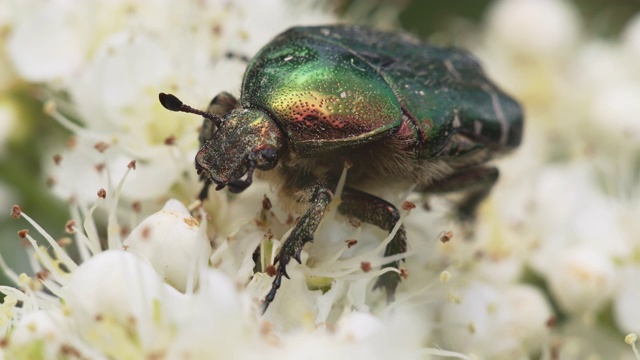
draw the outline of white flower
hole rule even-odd
[[[615,271],[613,262],[601,253],[591,248],[586,247],[574,246],[565,249],[547,265],[546,277],[552,293],[564,311],[574,314],[579,314],[591,311],[599,311],[610,299],[616,286]]]
[[[180,295],[168,285],[164,284],[162,280],[150,265],[136,256],[121,250],[110,250],[95,256],[82,264],[73,272],[65,289],[64,299],[69,308],[77,332],[86,343],[105,354],[115,357],[140,356],[162,350],[171,336],[170,317],[172,310],[166,305],[171,303],[171,299]],[[133,339],[128,333],[137,334]]]
[[[182,292],[186,291],[188,287],[197,286],[198,279],[189,277],[197,274],[198,268],[205,267],[212,250],[204,229],[199,227],[199,223],[180,202],[171,199],[161,211],[152,215],[139,224],[124,241],[124,245],[127,250],[141,256],[149,261],[158,275],[166,282]]]
[[[162,0],[128,1],[98,1],[90,3],[58,0],[50,3],[30,2],[13,23],[14,28],[8,40],[8,53],[19,74],[26,80],[44,83],[58,106],[48,108],[50,114],[79,137],[80,152],[87,153],[92,145],[99,142],[110,146],[112,152],[103,162],[107,168],[118,169],[119,159],[137,160],[144,177],[151,176],[158,181],[136,181],[135,174],[123,196],[130,201],[159,199],[174,188],[190,197],[198,191],[192,166],[197,140],[197,129],[202,121],[198,117],[168,112],[159,105],[156,94],[163,91],[176,91],[191,104],[203,106],[221,90],[236,92],[241,82],[244,63],[223,56],[231,51],[244,55],[253,54],[278,32],[303,20],[308,24],[331,22],[334,18],[321,10],[309,10],[309,3],[294,5],[278,0],[259,3],[214,1],[178,3]],[[68,193],[78,184],[75,180],[53,174],[57,193],[65,197],[71,195],[84,204],[92,200],[88,195]],[[96,182],[84,182],[90,188],[96,188]],[[71,156],[66,162],[76,163]],[[70,166],[86,168],[85,164]],[[63,92],[68,98],[60,97]]]
[[[591,247],[609,259],[615,256],[624,256],[629,250],[629,240],[620,229],[618,211],[614,202],[605,198],[595,182],[595,173],[587,162],[575,162],[574,164],[562,166],[548,166],[538,174],[533,192],[535,196],[533,204],[535,208],[534,216],[539,227],[538,233],[541,239],[531,258],[531,264],[539,273],[545,273],[553,268],[558,256],[562,256],[565,248],[582,244]]]
[[[50,2],[23,2],[10,17],[0,11],[0,29],[11,27],[6,54],[22,80],[40,83],[42,94],[51,99],[44,109],[75,135],[69,146],[46,150],[45,158],[54,193],[70,201],[73,223],[67,224],[82,263],[74,262],[63,247],[25,215],[46,243],[20,232],[31,245],[32,276],[14,273],[0,260],[0,266],[20,288],[0,287],[7,296],[0,308],[0,332],[7,339],[6,357],[27,353],[53,358],[72,353],[87,358],[255,358],[416,359],[431,356],[472,357],[426,346],[434,344],[484,357],[525,358],[540,353],[543,358],[557,350],[549,336],[554,320],[548,297],[560,306],[561,316],[553,334],[562,340],[561,357],[631,354],[628,346],[605,335],[612,330],[636,331],[636,287],[631,286],[637,254],[638,170],[631,165],[638,157],[637,95],[640,76],[637,66],[639,17],[630,22],[619,41],[587,38],[575,7],[560,0],[499,0],[491,6],[485,25],[471,37],[471,49],[481,57],[490,76],[523,103],[527,114],[524,144],[516,154],[500,162],[501,178],[489,199],[478,210],[477,227],[461,226],[450,217],[448,199],[427,199],[433,210],[400,211],[408,233],[408,252],[395,302],[387,304],[383,292],[371,289],[385,262],[384,249],[390,238],[386,232],[366,224],[358,226],[329,210],[310,244],[301,253],[301,264],[291,261],[275,302],[260,316],[261,301],[272,286],[269,266],[293,227],[295,215],[279,209],[269,186],[258,181],[238,197],[212,191],[203,208],[187,205],[200,188],[193,164],[201,118],[165,111],[157,102],[157,92],[171,91],[198,108],[223,89],[238,94],[244,63],[224,56],[227,51],[250,56],[282,29],[297,23],[334,22],[333,16],[315,10],[302,12],[283,0],[229,2],[212,0],[177,3],[165,0],[75,2],[59,0]],[[596,320],[609,303],[613,306],[615,329]],[[393,189],[380,189],[379,195],[399,206],[406,198]],[[531,278],[546,282],[545,290],[524,283]],[[277,207],[260,206],[266,194]],[[425,199],[412,194],[410,200],[418,204]]]
[[[8,52],[14,62],[17,72],[23,77],[35,82],[40,82],[59,79],[63,76],[68,75],[79,67],[84,59],[82,35],[74,31],[74,27],[68,25],[74,21],[72,9],[74,4],[69,1],[54,1],[43,5],[38,9],[32,8],[30,16],[25,16],[15,29],[7,45]],[[37,41],[36,39],[46,34],[47,41]]]
[[[499,168],[506,174],[492,194],[490,205],[481,215],[497,215],[500,221],[494,226],[481,222],[480,240],[499,245],[510,255],[492,266],[481,261],[476,268],[489,280],[492,272],[501,284],[518,278],[516,258],[520,257],[546,282],[551,296],[567,319],[558,326],[558,336],[563,337],[560,358],[583,358],[595,354],[609,358],[631,353],[616,339],[607,338],[608,325],[594,321],[613,302],[617,331],[634,331],[633,289],[629,285],[628,271],[617,269],[621,262],[627,268],[637,261],[638,235],[637,216],[638,170],[635,164],[639,155],[638,140],[637,101],[640,78],[637,65],[639,17],[635,16],[623,31],[620,40],[596,38],[580,33],[581,21],[570,2],[550,0],[539,1],[506,0],[495,2],[488,16],[485,31],[472,38],[470,44],[484,61],[490,74],[523,103],[527,115],[524,145]],[[588,330],[582,331],[584,318],[589,318]],[[489,228],[499,236],[486,236]]]
[[[180,315],[172,314],[176,327],[175,335],[167,345],[165,355],[167,359],[185,357],[201,359],[210,358],[238,359],[257,358],[262,351],[266,350],[260,335],[260,326],[253,307],[246,293],[237,293],[238,288],[228,276],[216,270],[208,270],[202,277],[199,290],[187,298],[185,302],[170,310]]]
[[[443,343],[447,346],[463,352],[471,352],[477,355],[492,358],[518,358],[540,350],[544,343],[549,332],[547,325],[552,313],[549,305],[539,290],[529,286],[515,286],[502,289],[484,283],[476,282],[456,291],[456,301],[446,303],[440,312],[442,329],[441,336]]]
[[[70,324],[61,312],[40,310],[28,313],[17,323],[13,330],[11,338],[11,347],[6,355],[8,357],[22,358],[30,354],[34,357],[37,353],[33,351],[33,344],[39,344],[39,356],[43,359],[54,359],[60,354],[64,352],[64,346],[66,346],[66,334],[70,329]]]
[[[115,358],[159,356],[170,358],[185,356],[197,358],[299,358],[302,354],[310,353],[319,359],[329,356],[346,359],[353,356],[381,359],[397,356],[408,359],[417,359],[428,353],[464,356],[435,349],[423,349],[423,342],[429,331],[423,322],[415,321],[415,306],[407,303],[395,305],[394,310],[378,317],[370,313],[352,313],[349,307],[340,307],[350,292],[340,292],[326,304],[332,312],[337,310],[334,327],[328,326],[329,318],[317,323],[313,315],[318,309],[313,305],[318,296],[328,296],[334,289],[323,295],[320,290],[310,291],[307,287],[302,265],[289,267],[290,281],[285,282],[279,296],[280,310],[276,301],[264,321],[259,319],[257,300],[251,287],[261,279],[269,286],[272,279],[260,273],[244,288],[247,278],[234,278],[219,270],[203,268],[202,259],[202,234],[207,222],[198,223],[186,213],[184,206],[173,200],[167,203],[162,211],[147,218],[129,236],[123,249],[117,248],[117,241],[109,240],[108,244],[116,248],[100,252],[88,222],[80,229],[72,223],[67,227],[75,232],[82,253],[96,253],[77,266],[45,231],[17,208],[14,212],[30,221],[55,250],[53,258],[39,252],[40,265],[47,269],[34,278],[14,274],[1,263],[5,271],[29,290],[24,294],[8,287],[0,288],[6,294],[17,295],[24,305],[20,310],[8,295],[0,312],[0,320],[14,321],[7,350],[11,355],[25,351],[46,358],[54,358],[66,353],[93,358]],[[239,272],[247,263],[246,256],[235,262],[233,256],[218,258],[214,255],[213,265]],[[219,253],[227,246],[232,254],[245,244],[231,241],[220,246]],[[302,313],[292,309],[292,305],[305,303],[305,296],[312,300]],[[199,279],[197,287],[179,284],[186,279]],[[71,273],[56,270],[57,261],[63,262]],[[26,232],[25,237],[36,247],[36,241]],[[45,347],[39,346],[43,338],[51,339]],[[42,292],[43,285],[55,296]],[[296,290],[287,298],[287,288]],[[186,287],[186,291],[180,292],[174,287]],[[110,229],[118,227],[116,223],[108,225]],[[150,228],[149,233],[144,236],[144,228]],[[298,313],[298,318],[294,320],[290,315]],[[364,288],[358,287],[356,292],[363,292]],[[431,322],[431,316],[422,320]],[[168,253],[177,259],[167,258]],[[345,266],[346,262],[334,264]]]
[[[494,3],[488,15],[487,35],[493,39],[499,41],[510,50],[514,50],[525,55],[541,58],[557,57],[567,53],[575,43],[579,36],[580,30],[580,22],[576,10],[568,2],[560,0],[501,0]]]
[[[640,127],[637,115],[640,110],[640,104],[636,101],[640,95],[640,85],[638,82],[624,81],[609,87],[602,86],[594,96],[598,101],[593,104],[592,116],[596,119],[605,122],[598,128],[614,133],[612,137],[620,141],[627,141],[632,143],[630,145],[637,144],[640,139]]]
[[[640,266],[636,265],[628,265],[619,270],[620,276],[619,280],[621,284],[618,288],[613,300],[613,312],[615,320],[620,329],[625,332],[640,332],[640,299],[640,283],[638,279],[640,275]]]

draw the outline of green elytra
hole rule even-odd
[[[489,160],[518,146],[522,137],[523,115],[519,104],[490,82],[475,59],[461,49],[430,46],[407,35],[378,31],[362,27],[338,26],[295,27],[281,34],[263,48],[250,62],[245,73],[240,101],[224,91],[213,99],[207,112],[196,110],[184,104],[172,95],[160,94],[160,101],[168,110],[196,113],[206,117],[200,136],[202,147],[196,156],[196,168],[205,184],[198,198],[204,200],[213,182],[217,191],[227,186],[231,192],[240,192],[251,185],[254,169],[264,179],[275,184],[283,201],[308,206],[273,261],[276,272],[271,290],[266,294],[263,306],[264,312],[275,298],[290,259],[301,260],[300,254],[305,244],[310,241],[333,195],[333,190],[346,163],[350,167],[338,211],[346,215],[391,231],[400,219],[399,211],[394,205],[365,191],[374,186],[404,185],[429,194],[456,191],[466,192],[456,207],[461,220],[472,219],[478,203],[484,199],[499,177],[497,169],[483,165]],[[400,279],[398,272],[400,261],[396,260],[383,265],[392,270],[382,274],[374,286],[386,289],[388,298],[392,299]],[[404,226],[400,226],[385,251],[385,257],[405,252],[407,247]]]
[[[382,32],[360,27],[321,27],[294,27],[277,37],[260,51],[249,64],[243,81],[241,102],[245,108],[259,108],[269,113],[285,132],[299,153],[318,153],[334,148],[373,141],[399,128],[404,114],[408,117],[416,140],[415,148],[417,157],[426,158],[437,155],[454,133],[471,135],[491,147],[505,149],[518,146],[522,131],[522,111],[519,105],[490,82],[475,59],[462,50],[454,48],[441,48],[420,43],[412,37],[402,34]]]

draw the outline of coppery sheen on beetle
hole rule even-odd
[[[427,193],[463,191],[464,195],[457,208],[461,219],[472,219],[477,204],[486,196],[498,177],[498,170],[484,165],[487,161],[518,146],[522,138],[523,116],[520,105],[488,80],[476,59],[461,49],[427,45],[406,34],[383,32],[362,27],[338,26],[294,27],[273,39],[250,61],[244,76],[240,101],[224,91],[213,99],[206,113],[185,105],[173,95],[160,94],[160,102],[170,110],[196,113],[206,117],[200,136],[202,147],[196,157],[196,167],[205,183],[199,199],[206,199],[209,185],[215,183],[217,191],[227,186],[231,192],[241,192],[251,184],[255,172],[278,188],[282,200],[306,206],[306,210],[275,258],[276,273],[272,288],[264,300],[264,311],[274,299],[291,257],[300,262],[300,252],[313,235],[330,201],[345,163],[350,164],[346,184],[338,210],[346,215],[391,231],[401,216],[394,205],[362,190],[377,186],[403,186]],[[398,272],[390,271],[381,276],[374,286],[384,288],[391,300],[400,279]],[[406,234],[402,225],[386,249],[385,256],[406,252]],[[398,269],[400,261],[392,261],[384,266]]]

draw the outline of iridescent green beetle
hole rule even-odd
[[[291,257],[300,262],[300,253],[304,245],[311,240],[328,204],[346,161],[351,164],[339,212],[390,231],[400,218],[395,206],[384,200],[362,191],[363,187],[401,185],[428,193],[464,190],[465,194],[458,207],[461,218],[472,218],[476,206],[488,193],[498,176],[497,168],[482,166],[495,156],[517,147],[522,139],[523,117],[521,106],[486,78],[478,62],[469,54],[457,48],[443,48],[427,45],[408,35],[376,31],[361,26],[292,27],[264,47],[249,63],[243,81],[240,102],[226,92],[214,98],[207,112],[202,112],[185,105],[173,95],[160,94],[160,102],[170,110],[197,113],[206,118],[200,138],[202,146],[196,157],[196,168],[206,183],[199,198],[206,199],[209,184],[215,183],[217,191],[227,186],[231,192],[241,192],[251,184],[255,169],[278,187],[283,197],[308,206],[275,259],[277,270],[271,290],[265,298],[264,311],[273,301]],[[400,280],[398,272],[387,272],[377,280],[376,287],[383,287],[391,299]],[[386,249],[385,255],[389,256],[406,251],[406,235],[402,226]],[[400,262],[394,261],[384,266],[398,268]]]

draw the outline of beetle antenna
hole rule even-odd
[[[185,104],[179,99],[175,96],[171,94],[159,93],[159,100],[163,107],[171,111],[180,112],[192,113],[193,114],[200,115],[213,122],[216,127],[219,128],[223,120],[220,117],[207,112],[202,111]]]

